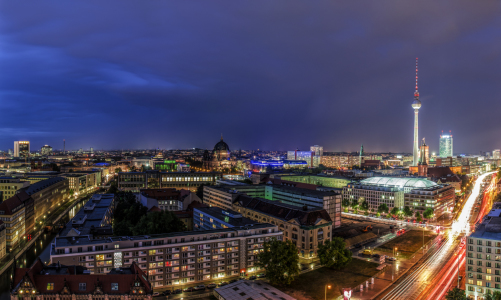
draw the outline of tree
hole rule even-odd
[[[131,173],[132,172],[135,172],[136,171],[136,167],[133,165],[131,165],[129,169]]]
[[[407,217],[411,217],[413,216],[413,212],[410,208],[409,206],[405,206],[403,212],[403,214]]]
[[[423,213],[423,217],[426,219],[433,219],[434,215],[434,210],[431,208],[427,208]]]
[[[343,199],[342,202],[342,206],[345,207],[349,207],[350,205],[350,201],[347,197],[346,199]]]
[[[275,238],[271,238],[270,241],[265,242],[263,251],[257,255],[257,261],[256,265],[259,267],[265,268],[267,277],[270,281],[271,284],[288,285],[299,275],[299,257],[297,248],[295,244],[294,245],[290,239],[285,242],[276,240]]]
[[[346,249],[345,243],[343,239],[339,237],[334,237],[331,241],[327,241],[323,244],[320,244],[317,251],[320,262],[323,265],[333,269],[339,269],[347,265],[352,259],[352,254],[350,250]]]
[[[119,166],[118,168],[115,168],[114,173],[118,173],[122,172],[122,170]]]
[[[400,214],[401,213],[399,209],[397,208],[399,207],[393,207],[390,213],[392,214],[390,215],[394,215],[396,216]]]
[[[416,211],[415,214],[416,220],[417,222],[421,222],[422,220],[422,219],[421,215],[419,211]]]
[[[135,195],[131,192],[122,192],[120,191],[115,194],[116,199],[114,215],[113,222],[113,233],[116,235],[131,235],[132,229],[140,220],[147,212],[147,208],[140,203],[136,201]],[[129,234],[121,234],[125,232]]]
[[[467,298],[466,299],[465,291],[460,289],[456,287],[452,288],[454,289],[448,291],[445,297],[446,299],[447,300],[466,300]]]
[[[367,201],[365,200],[361,203],[360,207],[362,210],[367,211],[369,210],[369,205]]]
[[[117,185],[115,181],[113,181],[110,183],[110,187],[107,192],[109,194],[116,194],[118,191]]]
[[[70,197],[73,196],[74,192],[74,190],[72,189],[69,190],[69,195]]]
[[[352,199],[351,203],[351,207],[354,209],[357,209],[359,205],[358,199]]]
[[[166,233],[186,231],[186,226],[173,212],[169,211],[162,211],[158,212],[150,212],[142,216],[138,223],[132,228],[133,235],[157,234]]]
[[[380,204],[378,208],[378,212],[381,213],[388,213],[389,209],[389,208],[386,204],[382,203],[384,204]]]

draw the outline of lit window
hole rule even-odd
[[[47,283],[47,290],[49,291],[50,290],[54,290],[54,283]]]
[[[118,291],[118,283],[111,283],[111,290],[114,291]]]
[[[86,291],[86,283],[79,283],[79,291]]]

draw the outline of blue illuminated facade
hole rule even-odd
[[[308,165],[306,161],[300,160],[251,160],[251,166],[254,168],[260,169],[264,169],[269,167],[273,169],[278,169],[299,168],[308,167]]]

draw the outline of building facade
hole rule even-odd
[[[341,191],[320,191],[283,185],[277,185],[268,184],[264,185],[232,186],[204,186],[204,203],[211,206],[219,207],[225,209],[232,209],[234,204],[239,196],[244,195],[255,198],[259,198],[278,202],[303,208],[301,207],[324,209],[330,217],[333,226],[337,228],[341,226],[341,202],[342,198]]]
[[[243,218],[242,214],[232,210],[222,209],[218,207],[197,207],[193,209],[193,224],[194,230],[208,230],[221,229],[245,226],[252,226],[260,223],[244,217]]]
[[[436,219],[453,208],[455,199],[455,190],[453,186],[447,185],[439,185],[432,181],[423,178],[403,177],[405,178],[383,177],[373,177],[368,179],[363,180],[358,183],[352,183],[343,189],[343,198],[352,201],[357,198],[360,204],[365,200],[369,203],[369,208],[376,211],[380,204],[386,204],[390,210],[395,207],[401,210],[407,205],[414,210],[422,212],[428,208],[432,208]]]
[[[442,134],[441,136],[440,134],[439,147],[439,157],[443,158],[452,157],[453,157],[453,138],[451,134]]]
[[[1,199],[2,201],[7,199],[15,195],[17,191],[30,185],[30,181],[24,181],[20,178],[10,177],[0,177],[0,193],[3,195]]]
[[[278,226],[279,230],[283,232],[283,236],[284,240],[291,240],[296,246],[300,255],[305,258],[311,258],[316,257],[319,244],[331,240],[332,226],[332,221],[326,210],[317,208],[303,208],[282,203],[277,201],[273,201],[241,195],[233,205],[233,209],[245,217],[257,222],[270,223]]]
[[[186,210],[190,204],[194,201],[202,202],[195,194],[187,190],[177,190],[173,188],[165,188],[161,189],[141,189],[138,195],[138,201],[149,210],[154,207],[158,207],[160,210],[173,211],[179,211]]]
[[[28,141],[15,141],[14,144],[14,157],[25,158],[31,157],[30,156],[30,142]]]
[[[62,177],[55,177],[34,183],[28,187],[21,190],[27,193],[34,201],[34,221],[36,224],[44,220],[48,214],[61,205],[68,199],[69,189],[67,179]]]
[[[201,185],[215,184],[218,179],[222,178],[222,173],[216,172],[200,172],[194,173],[174,172],[145,171],[147,172],[120,172],[118,175],[118,187],[120,190],[127,191],[138,192],[142,189],[151,188],[152,182],[160,188],[167,188],[186,189],[191,191],[195,191]]]
[[[294,151],[288,151],[287,154],[287,160],[293,160],[306,161],[307,165],[311,168],[315,168],[318,167],[321,161],[321,156],[317,155],[315,155],[315,152],[309,151],[302,151],[296,150]],[[318,152],[320,152],[319,148],[318,150],[317,148]],[[322,153],[323,155],[323,151],[322,149]]]
[[[10,252],[15,244],[16,245],[25,234],[25,220],[24,222],[25,212],[24,203],[16,197],[12,197],[0,203],[0,220],[4,223],[5,227],[6,250]]]
[[[487,216],[471,235],[467,237],[466,250],[466,283],[465,287],[466,291],[466,295],[475,299],[483,299],[484,295],[488,293],[492,294],[495,291],[501,291],[501,209],[496,208],[490,211]]]
[[[51,262],[60,262],[65,265],[77,262],[80,266],[88,268],[90,274],[102,274],[110,272],[114,268],[126,268],[135,262],[146,272],[153,287],[180,287],[184,284],[195,283],[241,275],[257,271],[255,264],[257,254],[263,250],[263,243],[271,238],[282,239],[282,233],[277,226],[269,224],[258,224],[251,227],[233,228],[205,231],[195,231],[143,236],[113,237],[97,240],[91,239],[87,236],[57,237],[51,247]]]
[[[52,155],[52,151],[53,151],[52,147],[48,145],[45,145],[41,147],[41,155],[43,156],[47,156]]]

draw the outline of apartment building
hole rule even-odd
[[[501,291],[501,209],[499,209],[499,203],[495,203],[493,207],[498,207],[491,210],[483,221],[471,235],[467,237],[466,252],[466,295],[475,299],[482,299],[486,293],[497,291]]]
[[[2,258],[7,254],[6,233],[6,227],[4,222],[0,220],[0,259],[4,259]]]
[[[4,223],[5,227],[6,250],[10,251],[15,244],[17,244],[25,233],[25,221],[24,223],[25,212],[24,203],[16,195],[0,203],[0,220]]]
[[[154,287],[178,287],[188,283],[195,283],[226,278],[230,276],[236,276],[257,271],[255,264],[257,254],[263,250],[263,243],[271,238],[282,239],[282,233],[276,225],[266,224],[257,224],[253,226],[204,231],[181,232],[165,234],[138,236],[112,237],[104,239],[92,239],[87,235],[76,236],[56,237],[50,249],[51,262],[59,262],[63,264],[76,264],[87,268],[91,274],[101,274],[110,272],[114,268],[127,268],[135,261],[147,274]]]
[[[34,222],[37,223],[47,216],[48,214],[67,200],[69,191],[67,179],[62,177],[54,177],[31,184],[29,187],[20,190],[23,191],[31,197],[34,201]]]
[[[82,193],[88,191],[93,188],[95,188],[101,184],[101,171],[76,171],[78,172],[65,173],[60,176],[68,179],[68,184],[69,190],[71,190],[76,194]]]
[[[0,177],[0,194],[3,195],[0,199],[2,201],[7,199],[13,196],[19,189],[27,187],[30,185],[30,181],[25,181],[20,178],[12,177]]]
[[[295,206],[302,207],[306,205],[309,208],[318,208],[325,209],[329,215],[334,227],[341,227],[341,206],[342,196],[341,191],[321,191],[284,185],[266,184],[260,185],[217,186],[204,186],[204,203],[213,206],[219,207],[225,209],[232,209],[233,204],[240,195],[245,195],[279,202]]]
[[[278,226],[279,230],[283,232],[283,236],[284,240],[291,240],[297,247],[302,257],[307,258],[312,258],[316,256],[319,245],[326,241],[331,239],[333,223],[329,215],[325,209],[301,207],[286,204],[276,201],[250,197],[246,195],[240,195],[237,200],[233,205],[233,210],[254,221],[265,223],[270,223]]]
[[[186,189],[194,192],[201,184],[215,184],[218,179],[222,178],[222,173],[216,172],[198,172],[194,173],[176,172],[147,171],[145,172],[120,172],[118,175],[118,189],[126,191],[139,192],[141,189],[150,188],[154,182],[155,187],[164,188]]]
[[[271,178],[277,178],[282,180],[302,183],[311,184],[324,187],[338,188],[342,188],[352,181],[348,178],[337,176],[315,175],[272,175]]]

